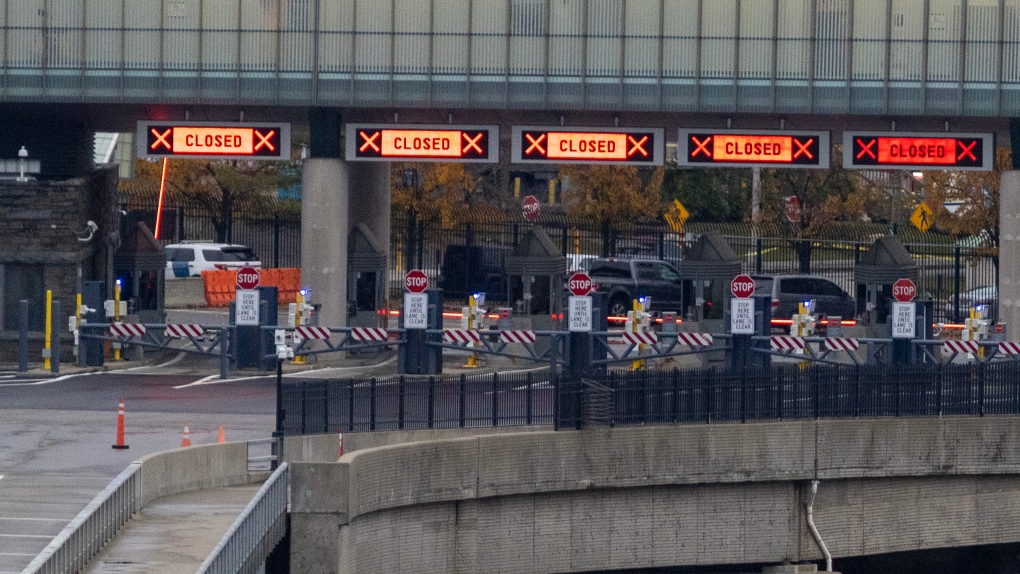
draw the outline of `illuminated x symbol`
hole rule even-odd
[[[856,155],[856,159],[861,159],[865,154],[869,155],[873,159],[878,159],[874,152],[871,148],[876,143],[877,139],[871,139],[866,145],[859,137],[856,141],[859,146],[861,146],[861,151]]]
[[[632,136],[629,135],[627,136],[629,143],[633,144],[633,147],[628,150],[627,157],[633,156],[635,152],[640,152],[643,156],[648,157],[648,152],[643,148],[644,144],[649,140],[649,136],[645,135],[640,141],[636,141]]]
[[[462,133],[462,134],[467,143],[465,145],[462,151],[462,154],[467,154],[472,148],[476,150],[479,155],[485,155],[478,143],[485,133],[479,132],[474,139],[470,138],[467,133]]]
[[[815,159],[811,153],[808,148],[813,142],[813,138],[809,138],[807,142],[802,143],[799,139],[793,137],[792,141],[797,148],[794,153],[792,157],[794,159],[798,158],[801,155],[805,155],[809,159]]]
[[[379,153],[381,153],[381,149],[374,141],[381,136],[381,132],[379,131],[374,132],[370,137],[363,131],[359,131],[359,135],[363,138],[364,142],[359,148],[359,152],[364,152],[370,148]]]
[[[156,141],[150,145],[150,149],[155,150],[157,146],[161,144],[165,146],[168,151],[171,150],[171,146],[166,138],[172,133],[172,128],[167,129],[165,133],[161,134],[155,129],[151,127],[150,132],[156,137]]]
[[[704,153],[705,157],[711,158],[711,154],[707,147],[713,137],[709,136],[703,141],[699,141],[696,136],[691,136],[692,142],[696,145],[696,149],[691,153],[691,158],[695,158],[700,153]]]
[[[542,141],[546,138],[545,132],[536,139],[532,137],[530,133],[525,133],[525,137],[531,144],[525,152],[525,155],[530,155],[533,150],[537,150],[541,155],[546,155],[546,151],[541,145]]]
[[[270,130],[268,134],[264,135],[257,130],[254,130],[254,135],[259,139],[258,143],[254,147],[253,151],[257,151],[264,146],[270,151],[275,151],[275,148],[269,140],[271,138],[275,135],[275,130]]]
[[[976,145],[977,140],[972,141],[969,146],[965,146],[961,140],[956,140],[961,149],[959,156],[957,157],[957,161],[963,160],[965,156],[969,156],[972,160],[976,162],[977,160],[976,156],[972,152],[972,151]]]

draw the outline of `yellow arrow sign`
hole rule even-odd
[[[921,202],[911,216],[910,220],[920,231],[925,232],[930,228],[933,222],[933,211],[923,202]]]

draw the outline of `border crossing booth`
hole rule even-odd
[[[855,267],[854,278],[856,289],[857,312],[864,326],[886,324],[891,309],[892,293],[892,285],[897,279],[906,278],[913,280],[917,285],[919,278],[919,269],[912,257],[898,237],[889,235],[877,238],[863,255]],[[886,336],[883,329],[881,336]]]
[[[525,235],[507,258],[506,273],[508,280],[508,300],[513,307],[514,318],[511,322],[514,328],[541,330],[558,329],[562,321],[564,298],[564,281],[566,270],[566,259],[541,227],[532,227]]]
[[[385,306],[387,267],[387,256],[374,236],[364,223],[358,225],[349,233],[348,244],[348,286],[347,290],[348,324],[353,327],[386,327],[386,317],[382,312]]]
[[[712,231],[702,235],[685,249],[679,270],[684,282],[684,303],[683,316],[692,321],[717,320],[724,319],[727,296],[731,280],[741,272],[741,263],[733,249],[718,231]]]
[[[165,251],[144,222],[138,222],[135,227],[127,232],[121,246],[114,254],[113,266],[115,277],[121,279],[122,283],[121,299],[127,302],[128,313],[136,317],[139,323],[165,323],[165,280],[166,258]]]

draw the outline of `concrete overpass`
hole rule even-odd
[[[362,572],[561,572],[715,564],[757,564],[822,560],[822,550],[807,526],[805,509],[812,479],[820,481],[813,511],[818,532],[838,565],[840,558],[901,551],[1020,542],[1020,455],[1013,446],[1020,435],[1020,421],[1004,417],[973,418],[834,420],[780,423],[649,427],[466,436],[444,431],[347,435],[344,443],[356,449],[334,463],[295,462],[292,467],[291,572],[303,574]],[[319,439],[307,438],[300,448],[307,450]]]

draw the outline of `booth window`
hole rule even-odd
[[[29,300],[29,330],[38,331],[43,329],[45,309],[44,265],[9,263],[1,267],[0,296],[3,300],[3,330],[14,331],[19,330],[20,314],[20,300]]]

